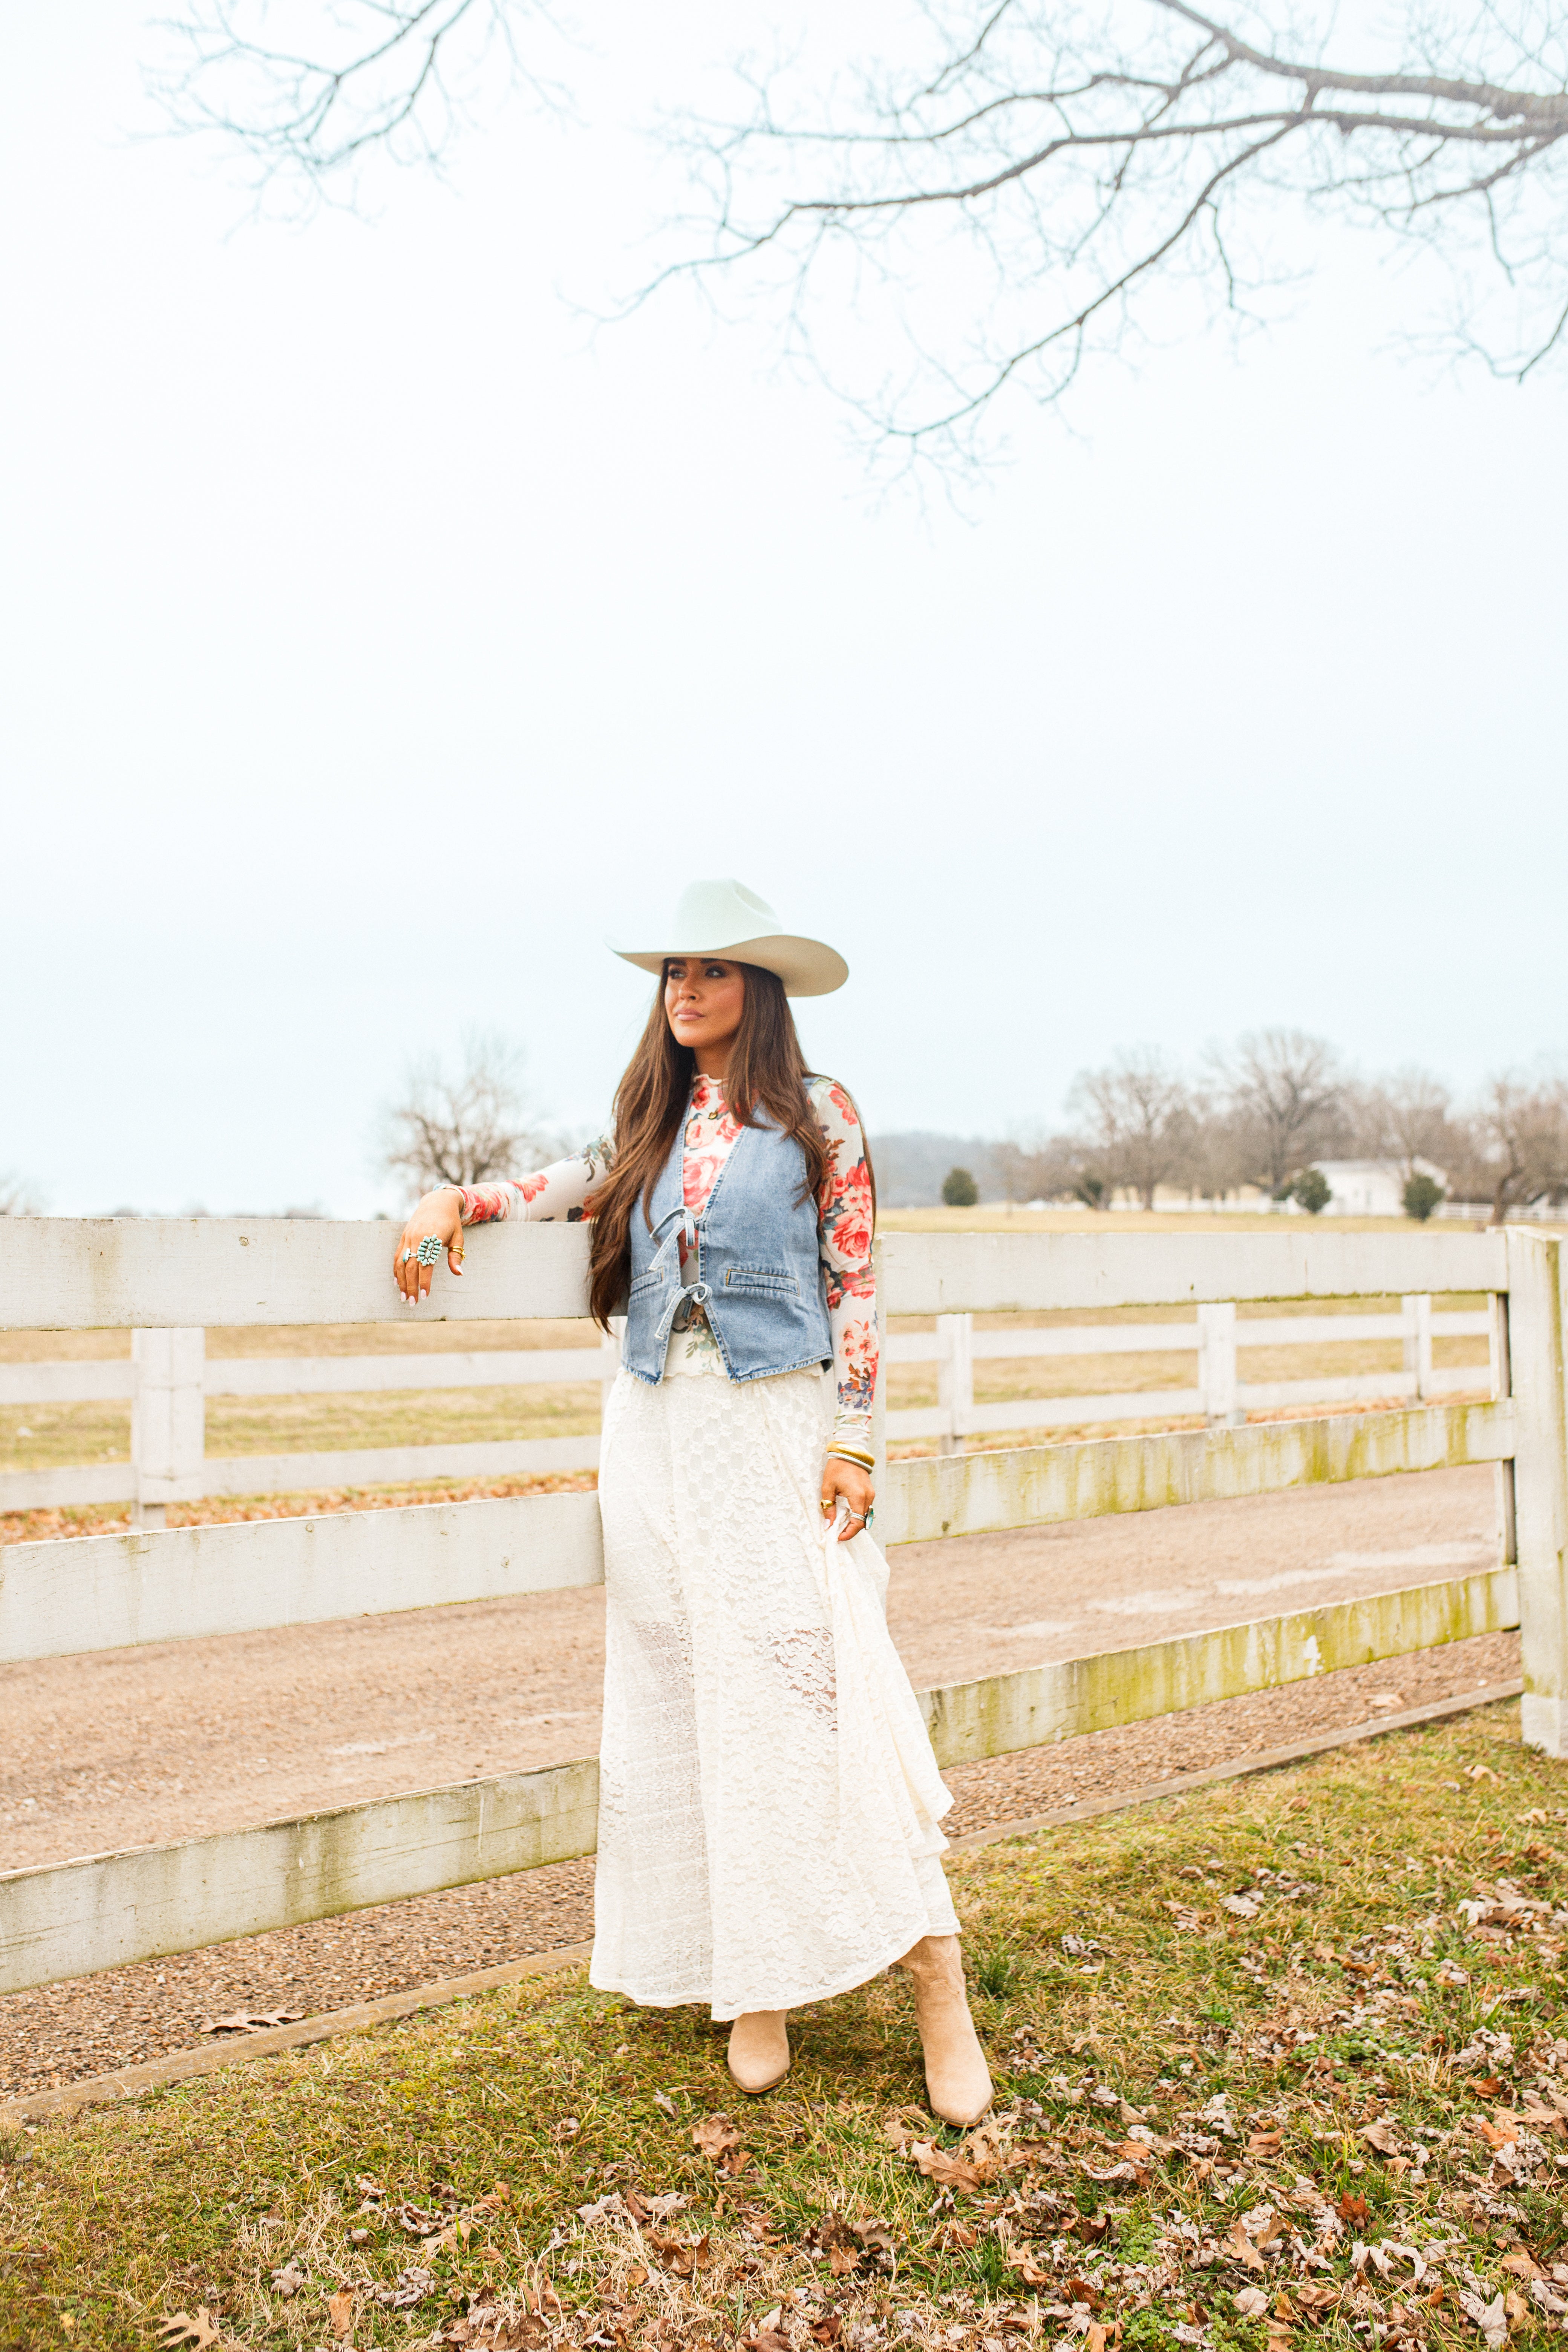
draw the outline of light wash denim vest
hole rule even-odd
[[[818,1206],[813,1192],[799,1198],[806,1173],[800,1142],[771,1124],[744,1128],[722,1163],[705,1208],[694,1215],[683,1199],[684,1117],[645,1214],[641,1203],[633,1208],[630,1234],[630,1282],[622,1362],[647,1384],[658,1384],[675,1318],[700,1305],[705,1309],[730,1379],[746,1381],[831,1362],[832,1344],[818,1246]],[[683,1234],[689,1246],[684,1282],[679,1252]]]

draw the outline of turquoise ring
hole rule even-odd
[[[436,1235],[426,1234],[420,1242],[417,1252],[417,1260],[422,1265],[432,1266],[437,1263],[440,1254],[441,1246]]]

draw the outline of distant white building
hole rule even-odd
[[[1397,1160],[1322,1160],[1315,1162],[1331,1186],[1331,1197],[1325,1213],[1361,1216],[1402,1215],[1403,1190],[1408,1176],[1405,1163]],[[1446,1186],[1447,1171],[1418,1156],[1411,1164],[1411,1172],[1425,1173]]]

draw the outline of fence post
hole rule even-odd
[[[938,1356],[938,1403],[947,1415],[947,1426],[937,1441],[939,1453],[948,1456],[961,1450],[973,1401],[973,1315],[966,1313],[936,1317]]]
[[[871,1421],[872,1477],[874,1489],[879,1491],[884,1484],[887,1466],[886,1402],[888,1379],[885,1288],[886,1277],[883,1245],[879,1238],[873,1241],[873,1277],[875,1296],[875,1326],[878,1353],[878,1367],[873,1394]]]
[[[1513,1390],[1510,1326],[1510,1294],[1495,1293],[1488,1295],[1489,1391],[1494,1400],[1511,1397]],[[1494,1465],[1497,1516],[1500,1538],[1500,1557],[1504,1565],[1517,1563],[1516,1489],[1515,1463],[1510,1458]]]
[[[1510,1291],[1509,1339],[1516,1415],[1515,1498],[1522,1673],[1521,1736],[1525,1742],[1556,1757],[1568,1754],[1568,1434],[1564,1384],[1564,1266],[1560,1242],[1511,1225],[1507,1232]]]
[[[134,1329],[132,1335],[132,1458],[134,1487],[132,1517],[136,1528],[163,1528],[169,1500],[176,1499],[179,1483],[200,1473],[205,1454],[205,1330],[198,1328]]]
[[[1238,1406],[1236,1307],[1233,1301],[1198,1306],[1198,1383],[1207,1426],[1242,1426],[1245,1417]]]
[[[1406,1374],[1415,1374],[1416,1400],[1427,1400],[1432,1391],[1432,1300],[1430,1295],[1411,1295],[1402,1297],[1403,1335],[1403,1368]]]

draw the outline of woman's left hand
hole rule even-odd
[[[838,1540],[851,1539],[861,1533],[873,1504],[875,1491],[869,1472],[858,1463],[830,1454],[826,1459],[821,1489],[822,1512],[826,1518],[836,1514],[841,1502],[849,1513],[847,1524],[841,1529]]]

